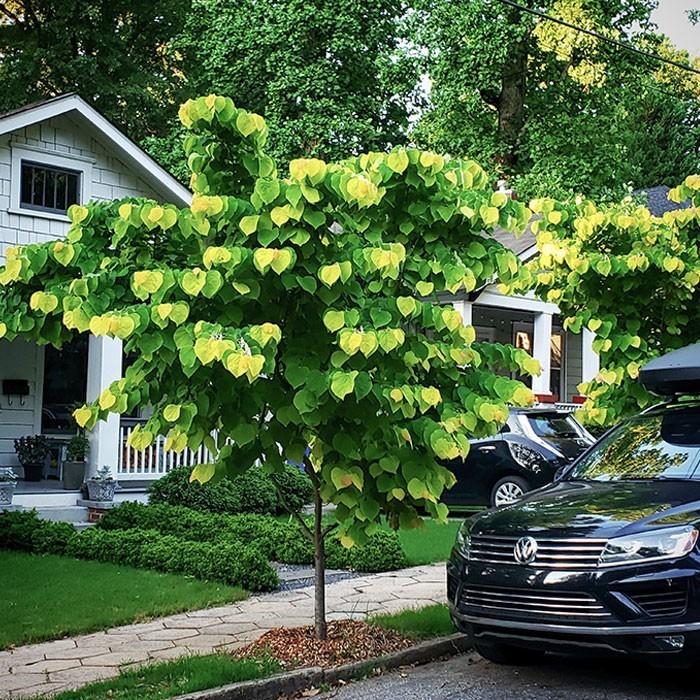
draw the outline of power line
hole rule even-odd
[[[543,19],[548,20],[574,30],[594,37],[602,41],[651,59],[668,64],[687,71],[700,75],[700,70],[694,68],[690,66],[665,58],[653,53],[645,51],[611,38],[605,36],[597,32],[573,24],[540,11],[526,7],[517,3],[512,0],[499,0],[499,2],[510,6]]]

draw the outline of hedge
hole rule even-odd
[[[299,512],[303,506],[312,500],[313,490],[309,477],[297,467],[287,465],[283,472],[271,476],[266,474],[261,467],[253,467],[234,479],[224,479],[215,483],[189,482],[191,467],[181,467],[174,469],[153,483],[148,490],[150,503],[155,504],[165,503],[174,506],[183,506],[202,511],[233,514],[238,513],[281,514],[290,510]],[[284,504],[279,496],[276,485],[284,495]]]
[[[156,530],[162,534],[190,540],[221,543],[240,541],[256,548],[269,559],[289,564],[313,564],[313,547],[297,523],[285,523],[268,516],[249,514],[228,515],[203,512],[181,507],[162,504],[150,505],[128,502],[108,511],[97,526],[107,530],[136,528]],[[347,549],[331,536],[326,539],[327,561],[329,568],[350,569],[366,572],[392,571],[408,565],[396,532],[380,531],[372,536],[367,543]]]
[[[68,523],[56,523],[39,519],[34,511],[0,512],[0,549],[19,550],[37,554],[56,554],[143,568],[149,568],[223,582],[253,591],[273,590],[280,583],[265,555],[256,548],[232,539],[226,542],[196,542],[173,536],[165,536],[154,529],[113,529],[90,528],[79,533]]]

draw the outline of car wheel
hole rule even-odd
[[[499,480],[494,486],[491,493],[491,505],[497,507],[507,505],[514,502],[523,496],[526,492],[530,490],[529,484],[522,477],[516,476],[508,476]]]
[[[516,647],[501,643],[485,644],[478,642],[474,642],[474,648],[481,656],[487,660],[500,665],[529,665],[541,662],[544,656],[544,652],[540,650]]]

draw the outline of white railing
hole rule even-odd
[[[164,449],[165,437],[157,436],[154,443],[144,450],[137,450],[129,446],[127,442],[136,425],[143,421],[136,421],[123,422],[120,428],[120,445],[117,468],[117,480],[124,480],[157,479],[178,466],[192,466],[213,461],[211,453],[203,446],[196,450],[192,450],[188,448],[179,453]]]

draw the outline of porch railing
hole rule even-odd
[[[157,436],[153,444],[144,450],[137,450],[129,446],[127,442],[135,427],[145,421],[137,420],[122,421],[120,428],[120,445],[117,468],[117,480],[128,480],[157,479],[178,466],[191,466],[212,461],[212,454],[202,446],[195,451],[188,448],[179,453],[164,449],[165,437]]]

